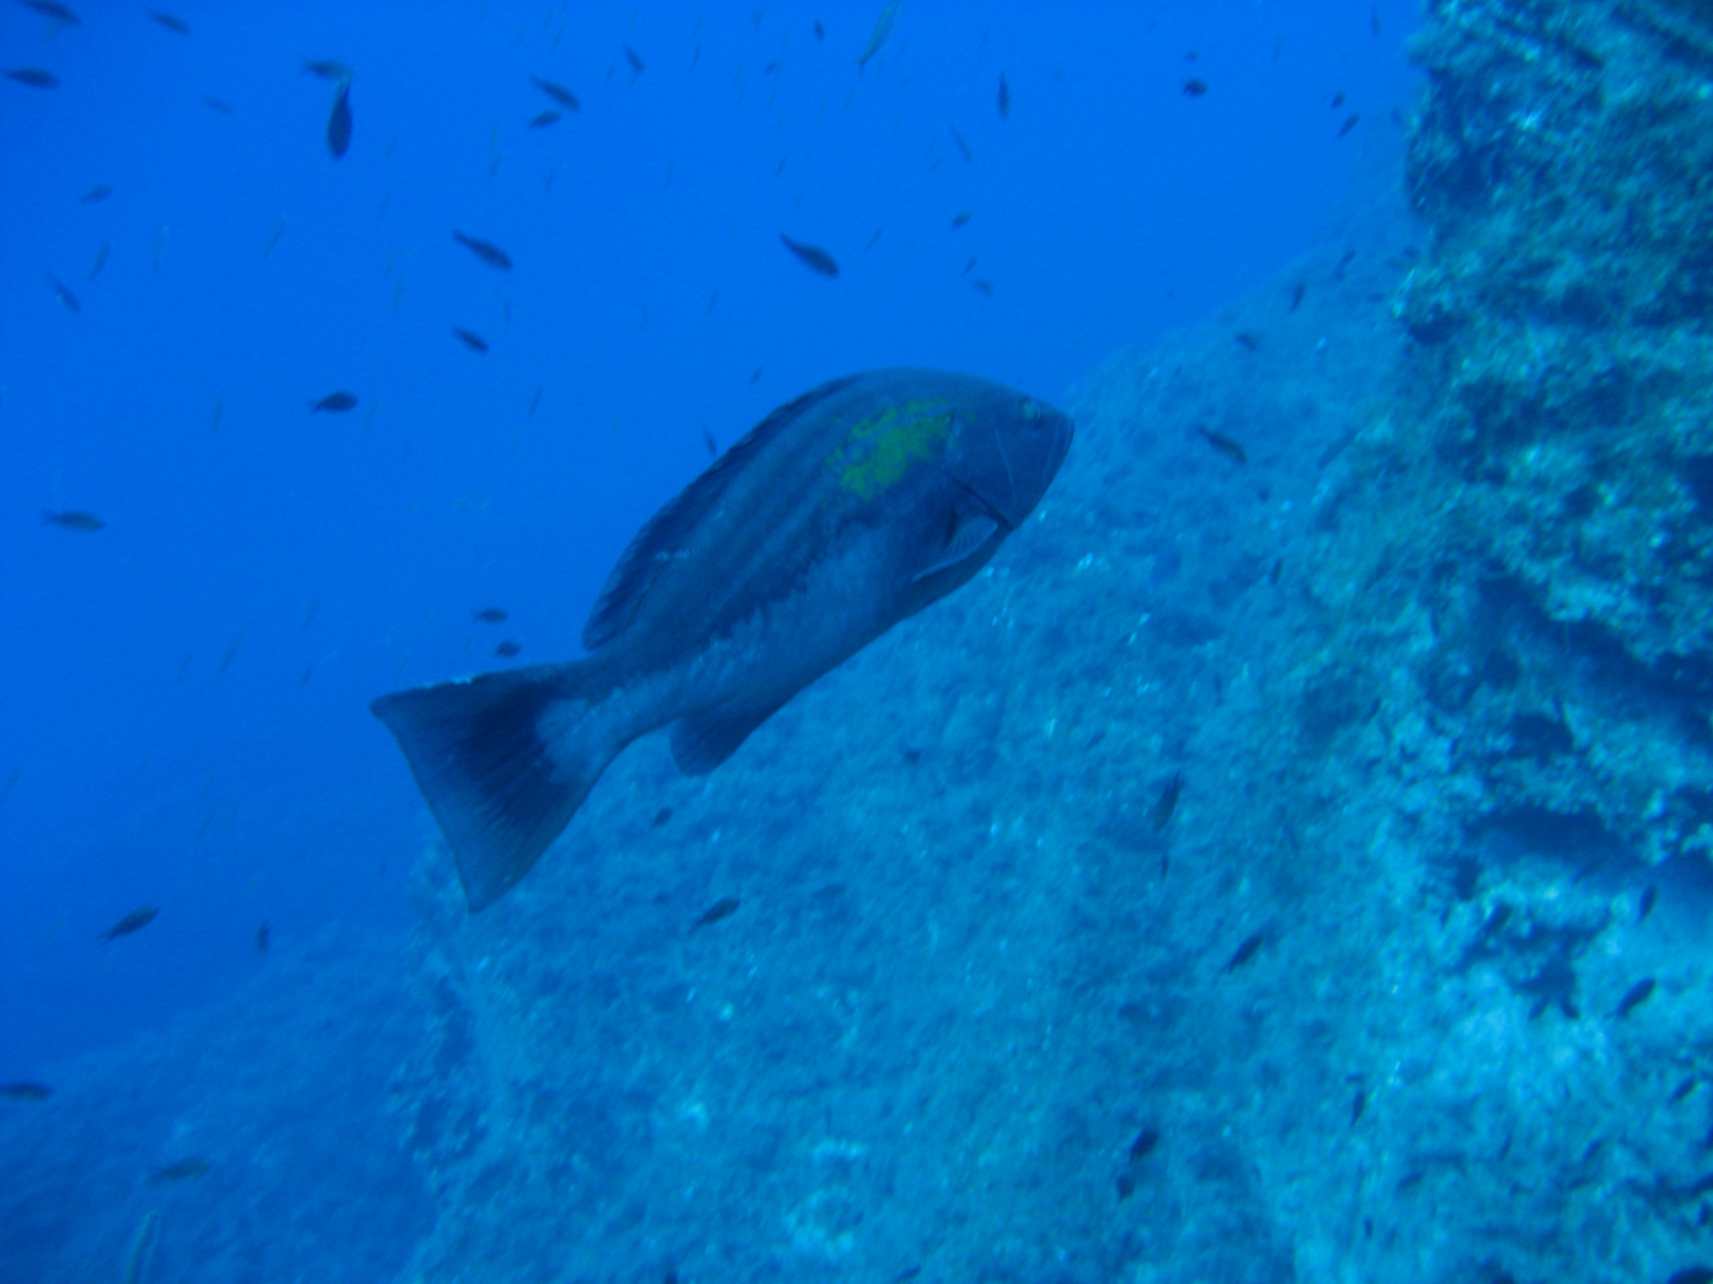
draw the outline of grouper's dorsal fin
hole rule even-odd
[[[848,386],[860,376],[850,376],[825,383],[773,411],[666,505],[639,530],[616,564],[585,626],[581,639],[591,652],[615,640],[624,632],[662,564],[682,547],[705,513],[716,507],[731,482],[764,447],[810,409]]]

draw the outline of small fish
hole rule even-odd
[[[1146,1126],[1140,1130],[1130,1146],[1127,1155],[1127,1162],[1133,1165],[1145,1158],[1155,1149],[1160,1139],[1160,1135],[1157,1129],[1151,1126]]]
[[[1240,944],[1230,958],[1224,968],[1226,972],[1234,971],[1254,958],[1266,938],[1264,932],[1258,931],[1253,933]]]
[[[497,607],[484,607],[471,612],[473,619],[478,622],[495,624],[504,622],[509,618],[509,614],[505,609]]]
[[[1206,82],[1195,78],[1191,78],[1184,81],[1182,87],[1182,92],[1185,97],[1198,98],[1204,96],[1208,91],[1209,87]]]
[[[326,125],[326,140],[329,151],[335,159],[340,159],[347,153],[351,140],[353,128],[353,120],[349,97],[351,83],[347,80],[341,83]]]
[[[969,211],[961,211],[954,215],[951,221],[951,225],[954,230],[960,229],[969,223],[973,214]]]
[[[990,280],[977,278],[970,281],[971,287],[985,297],[991,298],[994,293],[994,285]]]
[[[1247,351],[1254,352],[1260,348],[1260,335],[1250,331],[1239,331],[1234,333],[1233,338],[1236,343]]]
[[[1371,6],[1370,15],[1370,29],[1373,36],[1378,37],[1382,31],[1382,25],[1378,6]]]
[[[81,313],[81,304],[76,295],[62,282],[56,277],[48,273],[46,278],[59,300],[66,309],[73,313]]]
[[[540,129],[550,127],[562,119],[562,114],[555,110],[549,109],[540,112],[529,120],[528,127],[532,129]]]
[[[876,20],[866,46],[857,61],[859,71],[875,56],[889,39],[902,0],[889,0]]]
[[[952,126],[950,130],[955,145],[966,163],[973,163],[973,152],[967,140],[956,127]]]
[[[1346,271],[1356,256],[1357,251],[1353,248],[1347,248],[1343,253],[1335,265],[1333,275],[1335,280],[1342,280]]]
[[[235,114],[235,109],[231,103],[223,99],[213,96],[205,95],[203,99],[204,105],[218,114],[229,116]]]
[[[255,935],[255,946],[258,954],[265,956],[269,951],[271,940],[271,931],[270,926],[267,922],[263,922],[257,927]]]
[[[740,906],[740,900],[735,897],[725,897],[715,902],[698,917],[691,926],[690,931],[693,932],[732,916]]]
[[[623,51],[628,64],[633,74],[639,76],[646,70],[646,65],[636,50],[628,45],[624,45]]]
[[[1365,1110],[1367,1099],[1366,1091],[1357,1088],[1353,1097],[1349,1122],[1352,1127],[1359,1121]]]
[[[211,1164],[205,1159],[198,1157],[190,1157],[170,1163],[155,1170],[148,1179],[151,1184],[163,1184],[198,1179],[206,1175],[211,1169]]]
[[[1248,461],[1247,454],[1241,443],[1226,435],[1209,429],[1202,425],[1197,425],[1195,430],[1198,435],[1217,451],[1239,465],[1246,465]]]
[[[1293,313],[1298,310],[1306,295],[1306,283],[1298,282],[1292,286],[1288,311]]]
[[[53,1089],[45,1084],[34,1081],[13,1081],[0,1084],[0,1099],[27,1101],[42,1101],[52,1096]]]
[[[1626,1017],[1629,1013],[1651,996],[1656,988],[1656,981],[1650,977],[1637,982],[1625,993],[1611,1014],[1614,1019]]]
[[[1657,886],[1650,885],[1642,891],[1638,901],[1636,922],[1639,924],[1646,921],[1654,907],[1657,900]]]
[[[657,829],[663,826],[671,819],[673,812],[670,807],[662,807],[655,814],[651,821],[651,828]]]
[[[112,941],[139,931],[151,923],[158,916],[159,910],[156,906],[143,906],[128,912],[97,938],[104,941]]]
[[[92,533],[102,529],[107,525],[102,519],[89,512],[76,510],[46,511],[43,516],[44,523],[75,531]]]
[[[1360,118],[1359,114],[1352,112],[1343,122],[1338,130],[1337,137],[1342,138],[1346,136],[1352,132],[1359,122]]]
[[[161,27],[174,33],[187,36],[191,34],[189,25],[183,20],[174,15],[158,10],[146,10],[147,16]]]
[[[1674,1091],[1668,1100],[1673,1104],[1679,1103],[1688,1097],[1698,1085],[1698,1081],[1692,1077],[1684,1080]]]
[[[0,70],[0,74],[18,83],[32,87],[46,89],[58,88],[60,81],[55,74],[39,68],[25,67]]]
[[[1003,72],[999,74],[997,90],[996,103],[999,116],[1003,120],[1008,119],[1011,105],[1011,96],[1007,78]]]
[[[978,260],[976,256],[971,256],[966,262],[961,274],[967,277],[977,265]]]
[[[81,203],[88,205],[103,202],[113,194],[113,189],[109,184],[101,183],[90,187],[80,198]]]
[[[1334,94],[1330,102],[1330,110],[1337,110],[1343,106],[1346,100],[1345,95],[1341,90]]]
[[[580,111],[580,101],[570,89],[561,84],[531,74],[530,81],[536,88],[566,109],[573,112]]]
[[[795,241],[783,233],[779,233],[779,238],[783,245],[802,263],[818,274],[831,278],[839,276],[838,264],[826,250],[810,244]]]
[[[509,256],[495,244],[478,238],[472,237],[454,229],[452,235],[455,241],[468,249],[487,265],[499,270],[511,270],[513,263]]]
[[[704,428],[702,431],[702,440],[710,458],[717,457],[718,453],[718,446],[716,440],[711,432]]]
[[[51,19],[70,25],[80,25],[80,20],[74,12],[56,0],[21,0],[24,5],[35,12]]]
[[[876,228],[864,244],[864,251],[872,249],[878,242],[881,238],[883,233],[883,228]]]
[[[452,327],[451,333],[473,351],[480,353],[486,353],[490,350],[488,342],[479,335],[461,327]]]
[[[330,81],[349,81],[352,77],[351,69],[343,62],[329,59],[311,59],[303,61],[303,72]]]
[[[495,648],[495,655],[502,658],[512,658],[520,654],[522,648],[520,643],[510,640],[506,640],[499,643]]]
[[[817,41],[824,41],[825,37],[825,27],[821,20],[817,19],[813,21],[812,28],[813,33]]]
[[[337,390],[309,403],[310,413],[343,413],[354,409],[358,402],[357,394],[344,390]]]
[[[1184,782],[1182,770],[1174,772],[1162,786],[1150,813],[1150,817],[1153,829],[1158,833],[1167,826],[1175,813]]]

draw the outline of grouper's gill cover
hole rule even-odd
[[[587,659],[495,673],[389,694],[371,706],[395,736],[452,850],[471,910],[480,910],[518,882],[562,831],[610,761],[635,737],[671,724],[674,759],[685,772],[711,771],[794,694],[892,626],[970,579],[1039,502],[1063,461],[1073,430],[1068,417],[1023,393],[971,376],[923,370],[884,370],[834,380],[777,409],[665,507],[639,532],[620,560],[584,630]]]

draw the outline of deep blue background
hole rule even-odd
[[[571,657],[589,603],[634,528],[706,463],[704,429],[724,446],[772,407],[833,374],[895,362],[971,369],[1052,397],[1115,348],[1212,312],[1312,244],[1326,244],[1393,174],[1412,85],[1403,60],[1409,3],[907,4],[889,41],[859,74],[856,64],[881,4],[592,6],[460,3],[182,8],[191,36],[167,32],[130,5],[83,3],[68,30],[16,3],[0,8],[0,65],[50,68],[64,83],[51,92],[0,80],[6,198],[0,208],[0,558],[6,667],[0,753],[0,1080],[155,1023],[260,965],[252,937],[266,920],[279,950],[334,915],[395,932],[406,922],[403,877],[431,830],[400,756],[365,704],[383,690],[488,668],[496,641],[516,637],[525,661]],[[322,142],[333,87],[300,71],[306,56],[350,63],[356,137],[340,162]],[[528,83],[532,72],[570,85],[583,110],[544,130],[526,124],[551,103]],[[834,282],[809,273],[779,246],[780,231],[827,248],[844,268]],[[517,266],[499,274],[451,241],[455,227],[504,245]],[[96,934],[141,902],[163,907],[150,929],[108,946]],[[87,535],[42,524],[45,508],[95,511],[110,525]],[[308,402],[338,387],[361,396],[351,415],[309,415]],[[489,338],[485,357],[452,340],[453,324]],[[49,272],[80,296],[76,315],[55,298]],[[486,604],[513,613],[499,628],[470,619]],[[995,108],[1000,72],[1012,90],[1008,121]],[[114,188],[105,203],[79,201],[98,182]]]

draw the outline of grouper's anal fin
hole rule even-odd
[[[746,738],[782,706],[783,701],[760,709],[709,711],[684,717],[673,726],[670,743],[674,761],[684,775],[700,775],[710,773],[734,754]]]
[[[576,720],[564,710],[580,704],[576,664],[513,670],[393,693],[375,700],[370,709],[393,733],[429,806],[450,846],[471,912],[485,908],[521,880],[564,829],[616,751],[578,752],[577,738],[560,734]]]

